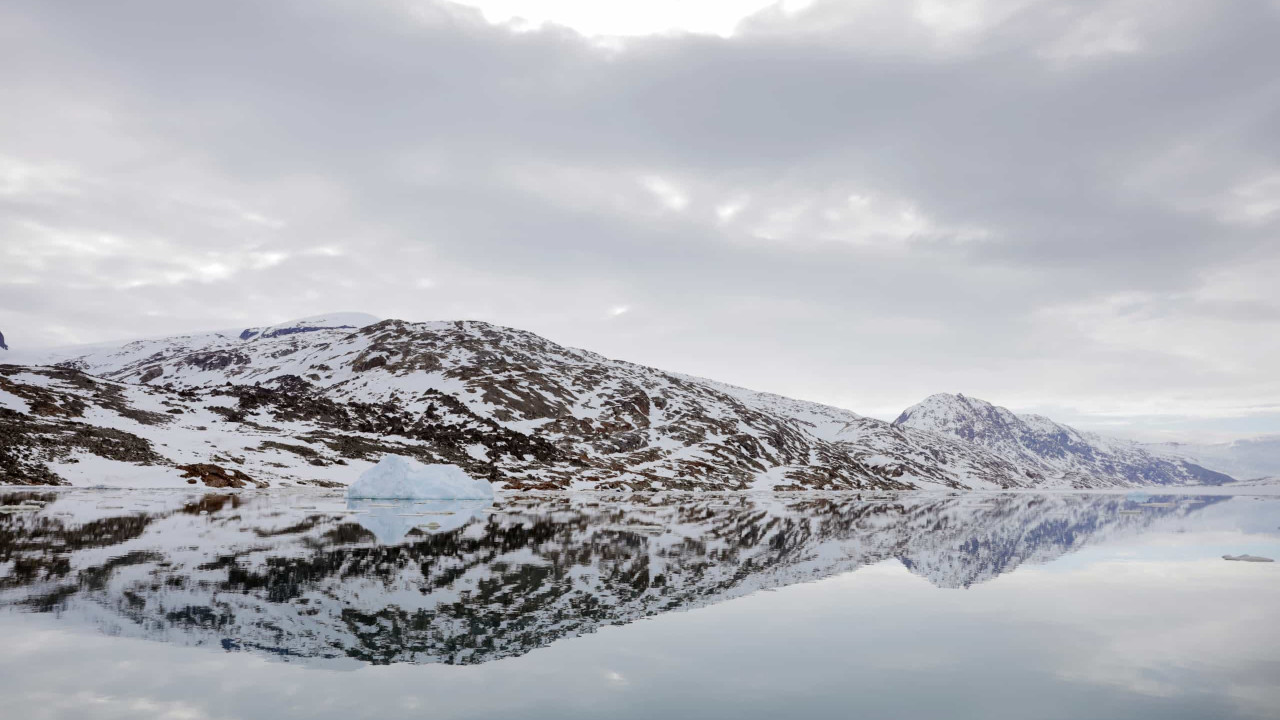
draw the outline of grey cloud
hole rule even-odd
[[[417,319],[467,315],[527,328],[616,356],[888,415],[934,390],[958,390],[1001,402],[1106,409],[1152,405],[1189,415],[1280,397],[1273,371],[1228,369],[1205,359],[1224,338],[1204,317],[1251,323],[1254,334],[1279,331],[1277,291],[1252,287],[1243,297],[1198,297],[1215,274],[1280,261],[1267,177],[1280,177],[1278,9],[1269,3],[986,2],[981,17],[922,24],[906,3],[817,3],[795,17],[760,13],[729,39],[688,35],[631,39],[605,49],[561,27],[523,34],[485,24],[474,10],[433,2],[237,2],[8,3],[0,84],[21,109],[0,119],[1,318],[11,345],[125,337],[353,309]],[[1237,340],[1251,359],[1265,358],[1271,346],[1241,332]],[[1116,298],[1143,296],[1145,315],[1126,314]]]

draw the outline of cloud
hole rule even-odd
[[[736,5],[712,30],[675,15],[654,17],[695,32],[649,35],[644,23],[606,45],[576,32],[572,12],[551,4],[541,25],[492,24],[475,8],[430,0],[231,2],[206,7],[141,0],[112,5],[18,1],[0,10],[0,85],[12,110],[0,117],[0,324],[15,347],[271,322],[341,307],[412,319],[472,317],[517,326],[613,356],[889,416],[932,391],[961,391],[1013,406],[1072,406],[1083,418],[1158,412],[1217,417],[1280,400],[1273,370],[1280,298],[1266,270],[1280,262],[1277,136],[1280,103],[1270,69],[1280,64],[1280,47],[1269,41],[1280,15],[1274,3],[980,0]],[[618,324],[597,309],[621,299],[646,311]]]

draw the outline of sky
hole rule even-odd
[[[575,0],[224,0],[214,3],[6,0],[0,17],[0,330],[15,349],[264,324],[339,310],[412,320],[473,319],[518,327],[615,357],[890,418],[931,393],[956,391],[1093,429],[1148,439],[1218,440],[1280,431],[1280,1],[858,0],[588,2]]]

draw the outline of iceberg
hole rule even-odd
[[[347,490],[347,498],[352,499],[390,499],[435,500],[470,499],[490,500],[495,496],[491,485],[487,480],[473,478],[458,466],[450,464],[423,464],[411,458],[395,455],[386,455],[374,466],[363,473]]]

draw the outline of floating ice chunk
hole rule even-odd
[[[363,473],[347,490],[347,497],[351,499],[398,499],[421,500],[452,499],[479,499],[490,500],[495,496],[491,485],[487,480],[473,478],[456,465],[442,464],[422,464],[413,459],[395,455],[386,455],[373,467]]]
[[[1274,562],[1274,559],[1263,557],[1244,554],[1240,555],[1224,555],[1223,559],[1231,561],[1256,562]]]

